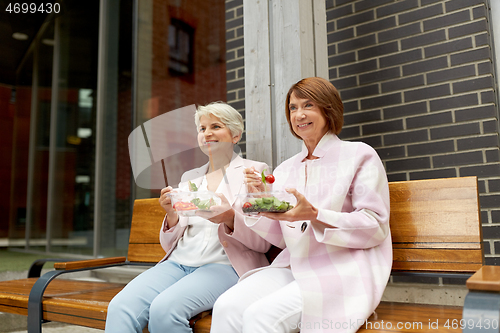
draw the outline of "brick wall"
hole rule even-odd
[[[339,89],[345,105],[345,126],[341,134],[343,139],[364,141],[374,147],[382,158],[390,181],[467,176],[478,176],[479,182],[486,264],[500,264],[500,168],[496,94],[487,5],[485,0],[326,0],[330,81]]]
[[[243,0],[226,0],[226,69],[227,91],[227,102],[242,114],[245,119],[245,107],[244,57],[243,21]],[[244,132],[239,145],[245,157],[246,154],[245,133]]]

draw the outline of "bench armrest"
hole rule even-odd
[[[125,257],[114,257],[108,258],[86,260],[82,260],[62,262],[56,262],[54,265],[55,270],[49,271],[37,279],[30,292],[28,302],[28,332],[36,332],[41,333],[41,323],[43,322],[42,303],[44,291],[52,280],[62,274],[93,269],[106,268],[106,267],[119,266],[126,264],[127,262]],[[41,263],[40,267],[44,265]]]
[[[482,266],[474,275],[467,280],[466,285],[469,290],[478,291],[496,292],[500,292],[500,266]]]
[[[54,268],[57,270],[68,270],[83,269],[94,268],[102,266],[125,263],[127,257],[112,257],[110,258],[100,258],[87,260],[83,260],[63,262],[58,262],[54,263]]]
[[[28,271],[28,278],[38,278],[41,276],[41,272],[45,263],[50,262],[58,262],[64,260],[68,261],[72,261],[73,259],[52,258],[46,258],[42,259],[38,259],[33,262]]]
[[[487,326],[480,326],[484,324],[494,322],[498,323],[500,319],[500,266],[482,266],[474,275],[467,280],[466,285],[469,291],[465,298],[464,303],[462,319],[468,325],[462,332],[478,332]],[[498,332],[497,328],[490,330],[486,327],[486,331]]]

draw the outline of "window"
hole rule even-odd
[[[168,42],[170,50],[169,70],[172,75],[184,75],[193,73],[193,49],[194,29],[186,23],[177,19],[171,19],[171,22],[169,26]]]

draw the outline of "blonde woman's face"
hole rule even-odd
[[[207,116],[201,116],[199,120],[200,120],[200,124],[198,128],[198,143],[201,148],[204,152],[209,150],[213,151],[216,149],[223,148],[220,146],[228,147],[232,147],[238,140],[240,136],[233,137],[228,127],[218,118],[212,115]]]

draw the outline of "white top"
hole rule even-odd
[[[219,225],[211,222],[201,217],[196,216],[188,218],[188,224],[183,235],[179,240],[176,247],[168,258],[168,260],[172,260],[182,265],[194,267],[199,267],[206,264],[215,263],[230,265],[231,264],[219,240],[218,233],[218,229]],[[204,176],[202,182],[199,187],[200,192],[208,190],[206,176]],[[223,183],[223,180],[219,185],[219,187],[216,192],[220,192],[220,188]]]

